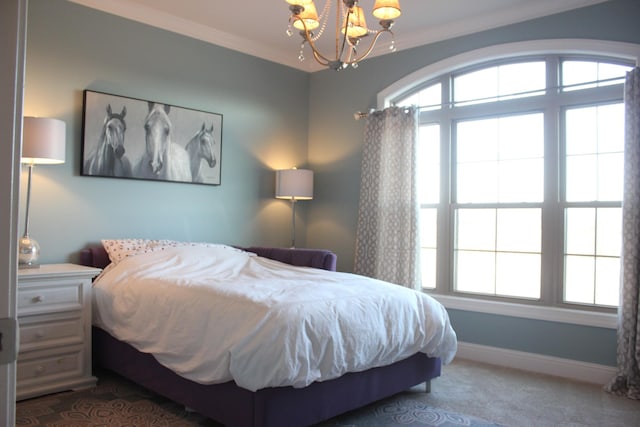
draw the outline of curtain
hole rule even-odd
[[[624,187],[622,208],[623,214],[623,241],[621,265],[621,288],[620,305],[618,311],[617,349],[617,375],[607,387],[608,391],[634,399],[640,399],[640,317],[639,313],[640,301],[640,161],[640,68],[636,68],[627,74],[625,85],[625,110]]]
[[[419,209],[416,186],[418,115],[418,107],[391,107],[381,111],[377,111],[369,114],[365,124],[358,219],[356,234],[355,273],[375,278],[415,289],[420,289],[420,264]]]

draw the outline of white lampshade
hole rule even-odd
[[[305,24],[307,30],[310,31],[315,29],[320,26],[317,11],[314,2],[310,2],[303,5],[304,9],[299,15],[300,19],[296,19],[293,23],[293,26],[297,29],[301,31],[305,31]],[[301,20],[305,21],[303,26]]]
[[[275,197],[283,199],[306,200],[313,199],[313,171],[304,169],[298,169],[294,168],[290,169],[280,170],[276,171],[276,184]]]
[[[53,118],[24,117],[23,128],[23,138],[21,162],[29,164],[59,164],[65,162],[65,151],[66,129],[65,122]]]
[[[346,35],[351,38],[357,38],[365,36],[368,34],[368,30],[363,9],[358,6],[354,6],[351,13],[349,14],[346,22],[341,31],[344,35],[346,29]]]
[[[374,6],[372,13],[377,18],[383,20],[392,20],[398,18],[401,14],[401,10],[399,0],[376,0]]]
[[[304,6],[307,4],[312,2],[314,0],[284,0],[288,3],[294,5],[299,5]]]

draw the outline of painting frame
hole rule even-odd
[[[199,110],[154,101],[146,100],[85,89],[83,93],[81,160],[81,176],[107,177],[140,180],[188,183],[221,186],[221,169],[223,114]]]

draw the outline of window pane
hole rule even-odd
[[[519,202],[523,201],[536,202],[543,200],[544,168],[543,159],[532,159],[528,160],[522,160],[504,161],[499,163],[498,178],[499,186],[498,197],[498,201],[503,203],[512,202]]]
[[[618,306],[619,300],[620,259],[613,257],[602,257],[568,256],[565,261],[565,301],[574,303],[591,304],[611,306]]]
[[[541,271],[541,256],[537,254],[505,253],[497,253],[496,282],[496,295],[538,299],[540,295]]]
[[[573,155],[597,153],[597,142],[598,136],[596,108],[586,108],[570,109],[566,111],[566,155]]]
[[[513,159],[542,158],[544,154],[544,115],[541,113],[503,117],[499,119],[499,159]]]
[[[587,61],[563,61],[561,72],[562,86],[571,86],[586,82],[594,82],[598,80],[598,71],[597,62]],[[577,87],[566,88],[563,90],[572,90],[589,88],[597,86],[594,84],[589,85],[585,85]]]
[[[594,254],[596,238],[595,230],[596,208],[571,208],[566,210],[566,254],[572,254],[589,255]]]
[[[421,285],[423,289],[436,289],[436,275],[437,271],[436,268],[437,264],[436,260],[437,258],[437,254],[436,249],[425,248],[421,248]]]
[[[562,75],[562,86],[572,86],[563,88],[564,91],[578,90],[591,88],[614,84],[621,84],[625,75],[632,67],[622,65],[592,61],[587,61],[566,60],[562,62],[561,77]],[[598,81],[612,79],[619,78],[613,81],[598,83]]]
[[[598,76],[599,80],[608,80],[616,78],[621,78],[614,81],[600,83],[601,86],[616,84],[619,84],[624,82],[623,78],[625,77],[626,73],[633,68],[629,66],[599,62],[598,65]]]
[[[496,209],[458,209],[456,223],[456,249],[477,250],[489,250],[494,251],[496,246]]]
[[[594,298],[594,278],[595,260],[593,257],[581,256],[567,256],[565,259],[565,301],[569,302],[578,303],[593,304]]]
[[[566,152],[565,167],[566,189],[566,200],[571,202],[578,201],[620,201],[622,197],[623,175],[624,117],[622,104],[612,104],[569,109],[565,111],[565,142]]]
[[[423,111],[436,110],[441,108],[442,100],[442,86],[440,82],[429,86],[393,103],[398,106],[407,106],[416,105]]]
[[[439,202],[440,192],[440,125],[426,125],[420,127],[419,133],[418,156],[418,195],[420,204],[430,203],[435,204]]]
[[[565,288],[565,301],[575,303],[616,306],[618,302],[620,271],[621,229],[622,222],[621,215],[621,208],[568,208],[566,212]]]
[[[453,81],[454,89],[454,101],[456,104],[468,101],[474,101],[466,104],[495,101],[498,93],[498,67],[491,67],[485,69],[465,74],[455,77]]]
[[[622,240],[622,208],[567,208],[566,213],[566,244],[565,253],[576,255],[594,255],[620,257]]]
[[[543,94],[546,84],[545,62],[540,61],[536,62],[532,62],[503,65],[499,66],[499,91],[500,99],[509,99]]]
[[[522,252],[534,252],[539,253],[541,250],[541,209],[499,209],[497,212],[497,242],[496,249],[499,251]]]
[[[566,155],[586,154],[612,152],[622,152],[624,145],[624,108],[622,103],[590,107],[568,109],[565,114],[566,120]]]
[[[442,87],[440,83],[438,83],[422,90],[419,93],[419,106],[424,110],[433,110],[441,108],[442,100]]]
[[[458,209],[456,217],[456,239],[455,244],[456,262],[455,266],[456,290],[484,294],[526,298],[539,298],[541,290],[541,208],[523,209]],[[477,268],[480,276],[475,276],[474,272],[469,272],[468,268]]]
[[[498,131],[499,130],[498,119],[493,119],[475,120],[459,122],[456,127],[456,146],[457,150],[456,154],[458,163],[472,162],[490,160],[494,161],[498,159],[499,142]]]
[[[617,153],[613,154],[603,154],[598,156],[598,178],[597,199],[603,201],[618,201],[622,200],[623,190],[623,182],[624,178],[623,173],[624,158],[622,153]]]
[[[460,203],[531,202],[539,202],[543,200],[544,179],[544,132],[543,113],[531,114],[463,121],[456,123],[456,157],[457,161],[456,200]]]
[[[457,172],[457,190],[456,194],[458,202],[465,203],[488,202],[496,202],[498,199],[498,177],[497,162],[483,162],[481,163],[470,163],[458,165]]]
[[[419,106],[420,104],[419,99],[420,97],[419,92],[416,92],[407,97],[395,102],[395,106],[396,105],[400,107],[407,107],[415,105]]]
[[[420,232],[421,262],[422,288],[435,289],[436,285],[436,281],[437,265],[436,261],[437,251],[437,208],[424,208],[420,210]]]
[[[622,241],[622,208],[598,208],[597,213],[597,241],[596,254],[603,256],[613,256],[618,257],[621,255]]]
[[[624,152],[624,103],[618,103],[616,104],[605,105],[597,107],[597,128],[598,152],[603,153]]]
[[[492,295],[495,294],[495,252],[489,252],[456,251],[456,266],[455,285],[454,287],[455,291],[488,294]]]
[[[595,304],[611,306],[617,306],[619,302],[620,261],[620,258],[610,258],[598,257],[596,260],[596,275]]]
[[[597,187],[598,187],[596,171],[597,171],[597,156],[593,155],[577,156],[567,157],[566,162],[566,197],[567,201],[595,201],[597,198]]]
[[[466,105],[538,95],[543,94],[546,84],[545,62],[541,61],[499,65],[459,75],[453,78],[454,96],[454,104],[459,105]]]

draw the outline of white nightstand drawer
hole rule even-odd
[[[72,389],[78,389],[95,386],[96,378],[92,375],[91,350],[91,280],[102,270],[94,268],[65,263],[66,264],[43,264],[38,268],[18,270],[17,298],[18,302],[17,313],[20,337],[20,345],[17,364],[17,376],[16,399],[19,400]]]
[[[75,316],[70,316],[64,317],[47,315],[31,316],[19,318],[20,332],[20,345],[19,350],[21,354],[30,351],[58,346],[82,343],[84,338],[84,322],[79,311]]]
[[[40,354],[36,352],[28,353],[30,357],[19,358],[17,365],[17,378],[18,390],[22,387],[27,387],[35,383],[40,383],[48,381],[56,381],[68,377],[81,376],[83,371],[84,363],[83,346],[72,346],[54,354],[44,352]]]
[[[37,286],[26,286],[18,287],[18,316],[63,310],[82,310],[82,283],[79,281],[72,281],[61,284]]]

